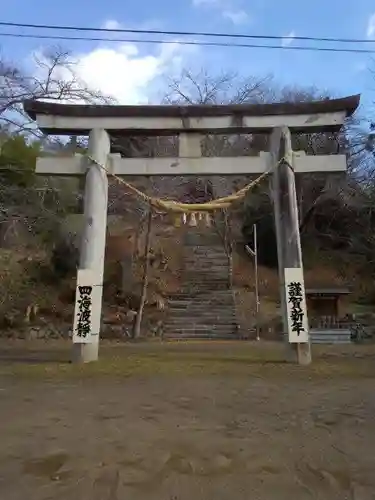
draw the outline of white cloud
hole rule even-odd
[[[296,35],[294,31],[291,31],[291,32],[282,38],[282,45],[283,47],[287,47],[287,46],[291,45]]]
[[[228,19],[232,21],[234,25],[238,25],[247,23],[249,21],[249,17],[247,13],[243,10],[227,10],[222,13],[223,17]]]
[[[100,27],[105,29],[114,30],[127,28],[143,30],[155,30],[159,29],[160,31],[163,27],[163,23],[157,19],[148,19],[140,23],[123,23],[113,19],[107,19]]]
[[[226,19],[231,21],[235,25],[243,24],[249,21],[249,17],[246,11],[242,9],[237,8],[234,0],[192,0],[193,6],[198,7],[210,7],[220,11],[222,17]]]
[[[209,5],[213,6],[222,4],[221,3],[221,0],[193,0],[193,5],[196,6]]]
[[[367,33],[367,37],[370,38],[375,38],[375,13],[373,13],[370,17],[368,21]]]
[[[141,57],[138,56],[138,48],[134,45],[122,45],[117,48],[99,48],[88,53],[79,55],[76,70],[78,77],[84,81],[92,89],[99,90],[105,94],[114,97],[119,103],[128,104],[134,104],[138,102],[142,102],[145,98],[145,91],[152,80],[157,75],[163,60],[159,57],[150,55]]]
[[[122,29],[122,25],[118,21],[109,19],[110,20],[106,20],[101,27],[101,28],[105,29],[114,30],[118,29]]]
[[[180,67],[184,58],[183,47],[177,43],[174,44],[163,45],[156,54],[140,55],[137,46],[133,44],[122,44],[116,47],[98,48],[88,53],[79,55],[76,70],[78,77],[94,90],[99,90],[105,94],[115,98],[120,104],[134,104],[148,102],[150,88],[155,79]]]
[[[365,71],[367,67],[367,63],[363,61],[359,62],[354,66],[354,71],[357,72],[361,72]]]
[[[158,78],[180,71],[187,58],[193,53],[196,58],[198,49],[199,48],[184,46],[177,42],[158,46],[152,51],[140,52],[137,44],[129,43],[114,44],[98,47],[90,51],[73,54],[74,64],[69,67],[59,67],[54,70],[54,79],[72,82],[72,73],[76,76],[78,82],[84,83],[89,89],[100,92],[115,99],[120,104],[134,104],[147,103],[152,96],[159,82]],[[33,53],[32,58],[35,65],[35,57],[46,64],[37,65],[34,70],[35,77],[45,81],[47,76],[48,63],[42,53]]]
[[[71,83],[74,74],[78,81],[85,84],[89,89],[100,92],[104,95],[114,98],[119,104],[133,104],[146,103],[153,99],[157,99],[156,93],[161,84],[165,84],[164,80],[166,76],[179,73],[185,64],[189,65],[192,54],[195,62],[199,56],[200,47],[184,45],[177,40],[172,43],[160,45],[152,45],[133,42],[129,43],[125,42],[120,43],[112,42],[98,44],[96,48],[78,53],[73,53],[71,59],[74,63],[69,67],[63,66],[55,68],[54,79],[61,80]],[[42,81],[47,79],[47,71],[49,64],[41,50],[33,53],[26,63],[37,78]],[[108,19],[100,26],[107,29],[121,29],[129,26],[114,19]],[[161,29],[159,21],[149,20],[136,28],[141,29]],[[35,58],[39,60],[40,64],[36,63]]]

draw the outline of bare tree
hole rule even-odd
[[[132,334],[132,338],[136,339],[140,337],[141,331],[141,326],[143,315],[144,307],[146,303],[147,297],[147,290],[149,278],[150,258],[151,241],[152,219],[153,214],[151,205],[148,209],[147,221],[146,236],[144,254],[144,267],[143,272],[142,287],[139,306],[135,320]]]
[[[78,75],[76,71],[77,63],[68,51],[57,47],[48,49],[41,53],[33,55],[34,67],[31,73],[23,68],[9,61],[5,57],[0,55],[0,129],[37,134],[35,126],[23,110],[22,103],[28,99],[39,99],[66,102],[84,103],[111,102],[111,98],[102,94],[99,90],[90,88]]]
[[[45,153],[60,154],[64,151],[71,154],[70,147],[58,140],[44,137],[23,109],[23,101],[30,99],[38,99],[74,103],[108,103],[113,101],[96,89],[91,89],[77,74],[77,61],[64,49],[58,47],[45,50],[33,56],[33,65],[30,71],[11,61],[0,53],[0,146],[8,141],[14,141],[16,133],[25,137],[24,144],[31,138],[30,148],[38,144]],[[74,181],[62,179],[38,179],[30,175],[28,185],[12,181],[18,171],[22,176],[24,171],[32,174],[35,166],[35,158],[27,157],[27,162],[14,162],[22,156],[17,145],[14,149],[15,157],[8,165],[3,157],[1,162],[0,221],[2,228],[19,220],[34,232],[37,224],[42,221],[45,226],[49,220],[51,227],[56,227],[56,220],[68,210],[72,208],[72,198],[78,198],[79,190]],[[20,146],[22,151],[22,141],[20,137]]]
[[[250,77],[245,79],[241,77],[236,73],[230,72],[224,72],[218,75],[211,75],[203,68],[200,72],[194,73],[188,70],[183,70],[178,77],[170,78],[166,81],[167,89],[163,102],[169,104],[200,104],[207,105],[211,104],[250,103],[264,102],[269,94],[269,85],[272,80],[271,75],[264,78]]]

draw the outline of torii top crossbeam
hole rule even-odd
[[[360,95],[345,98],[304,103],[281,103],[254,105],[232,105],[150,106],[72,105],[38,101],[25,101],[24,109],[44,133],[56,135],[87,135],[96,130],[105,130],[111,137],[131,135],[151,136],[156,135],[179,135],[179,151],[176,158],[163,157],[157,158],[121,158],[113,154],[108,164],[111,173],[119,175],[230,175],[260,173],[265,172],[270,159],[270,153],[261,153],[255,157],[202,157],[200,138],[205,134],[271,133],[273,129],[282,126],[288,127],[291,132],[313,132],[336,131],[341,128],[346,118],[354,113],[359,104]],[[302,152],[297,152],[295,158],[295,172],[341,172],[346,170],[346,155],[309,156]],[[60,158],[58,163],[50,158],[38,158],[36,173],[54,175],[82,175],[86,170],[86,165],[78,155],[70,158]]]
[[[29,116],[38,123],[39,128],[46,134],[61,135],[86,135],[95,128],[106,129],[110,135],[175,135],[182,132],[187,133],[232,134],[262,132],[270,133],[272,129],[278,126],[286,126],[293,132],[319,132],[339,130],[347,117],[352,115],[359,105],[360,95],[345,97],[346,98],[308,102],[290,103],[223,105],[190,105],[186,106],[162,105],[140,105],[132,106],[63,104],[31,100],[24,102],[24,109]]]

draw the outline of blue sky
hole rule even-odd
[[[47,2],[43,0],[13,0],[1,4],[1,20],[25,23],[78,25],[92,27],[113,26],[118,25],[125,28],[150,28],[166,30],[213,31],[262,35],[289,35],[373,39],[374,43],[363,46],[375,50],[375,0],[316,0],[312,2],[296,0],[173,0],[144,1],[114,0],[105,3],[94,0],[65,0],[61,2]],[[182,67],[196,69],[201,66],[213,73],[232,69],[244,76],[273,74],[276,80],[282,84],[311,85],[330,90],[339,96],[362,92],[365,105],[375,99],[375,77],[371,77],[367,68],[371,63],[371,55],[253,49],[213,48],[202,47],[193,49],[176,46],[145,45],[92,42],[76,42],[70,41],[61,43],[79,57],[81,75],[91,83],[119,96],[122,102],[134,102],[145,99],[150,93],[156,77]],[[0,44],[3,54],[14,61],[28,63],[32,52],[54,42],[1,37],[2,32],[18,31],[13,28],[0,28]],[[291,45],[308,43],[289,40]],[[375,70],[375,52],[373,56]]]

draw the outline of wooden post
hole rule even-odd
[[[97,282],[100,286],[101,290],[96,303],[94,313],[99,315],[99,321],[95,322],[100,326],[100,321],[102,301],[102,292],[107,221],[108,191],[108,181],[106,172],[93,162],[87,167],[84,202],[84,226],[81,246],[80,263],[80,268],[94,271]],[[89,136],[89,155],[99,163],[106,165],[110,149],[110,140],[106,131],[102,129],[93,129]],[[73,343],[72,361],[80,364],[98,360],[99,342],[99,331],[91,333],[91,343]]]
[[[256,311],[256,340],[259,341],[260,339],[259,314],[260,310],[259,287],[258,264],[258,255],[257,232],[257,225],[255,224],[253,225],[254,241],[254,257],[255,279],[255,289]]]
[[[288,358],[302,365],[307,365],[311,363],[311,352],[310,343],[288,343],[288,336],[287,299],[285,291],[284,269],[289,268],[303,268],[298,216],[298,212],[293,165],[293,154],[291,144],[291,135],[288,127],[277,127],[271,135],[271,160],[273,165],[277,165],[280,160],[285,159],[276,169],[272,176],[271,185],[271,192],[273,197],[278,259],[281,304],[283,331],[288,350]]]

